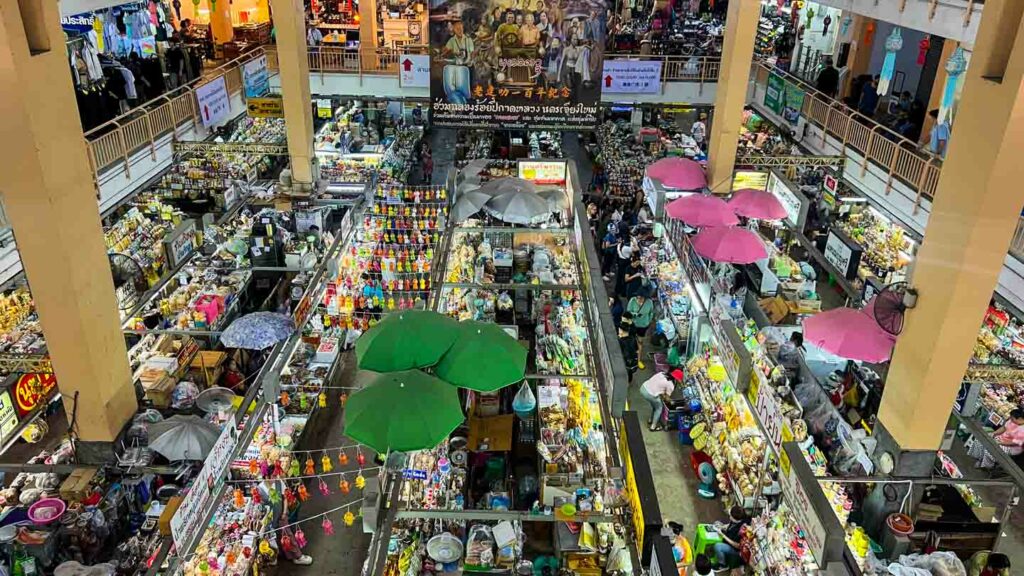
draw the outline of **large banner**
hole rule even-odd
[[[601,76],[607,28],[606,0],[443,0],[432,4],[430,22],[432,123],[437,126],[477,128],[587,130],[596,127],[602,85]]]

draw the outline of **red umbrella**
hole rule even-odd
[[[666,205],[666,212],[670,217],[681,220],[689,226],[696,227],[731,226],[738,223],[738,219],[729,204],[719,197],[695,194],[676,199]]]
[[[755,233],[743,228],[729,227],[713,227],[702,230],[693,238],[692,243],[695,251],[701,256],[715,262],[724,262],[740,264],[749,264],[767,257],[767,251],[760,237]]]
[[[895,339],[879,327],[876,321],[861,310],[844,307],[822,312],[808,318],[803,323],[803,333],[805,340],[833,354],[848,359],[875,363],[887,361],[891,355]]]
[[[689,159],[677,157],[668,157],[660,160],[650,165],[647,169],[647,176],[658,180],[666,187],[682,190],[699,190],[706,187],[706,176],[702,167],[698,162]]]
[[[781,203],[773,194],[757,189],[742,189],[735,192],[729,204],[738,215],[750,218],[766,220],[780,220],[785,218],[789,215]]]

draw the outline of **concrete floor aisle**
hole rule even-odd
[[[640,384],[653,375],[654,362],[648,355],[653,351],[649,344],[644,349],[645,370],[637,371],[629,391],[629,408],[637,411],[644,426],[644,440],[663,518],[677,522],[684,526],[686,535],[692,539],[698,523],[706,523],[725,519],[724,508],[719,499],[707,500],[697,496],[698,481],[690,465],[690,447],[681,445],[675,433],[665,431],[650,432],[647,427],[652,410],[639,393]],[[563,138],[563,151],[567,159],[575,160],[581,187],[585,190],[591,179],[593,168],[586,151],[575,133],[565,132]],[[609,294],[613,293],[614,286],[606,285]]]
[[[370,543],[370,535],[363,533],[360,519],[350,528],[342,522],[343,510],[328,514],[335,528],[335,536],[326,536],[321,528],[322,518],[311,519],[300,525],[308,542],[304,552],[314,558],[311,566],[299,566],[282,559],[267,571],[272,576],[357,576],[361,573]],[[299,449],[314,450],[323,447],[336,447],[355,444],[342,435],[343,415],[338,398],[342,390],[333,390],[328,395],[329,405],[318,413],[313,427],[303,437]],[[311,497],[298,511],[298,520],[309,518],[362,498],[361,493],[353,488],[349,495],[342,495],[338,487],[341,477],[335,474],[325,479],[331,491],[329,496],[320,495],[316,480],[306,485]],[[355,353],[344,352],[343,364],[332,382],[331,386],[357,386]],[[350,463],[344,470],[357,470],[354,448],[348,451]],[[365,450],[367,467],[377,466],[373,460],[375,453],[371,450]],[[334,471],[341,471],[336,452],[331,456],[334,460]],[[319,459],[323,454],[314,452],[312,456],[319,470]],[[355,515],[359,513],[358,504],[350,508]],[[368,472],[365,477],[376,476],[376,471]],[[353,484],[354,474],[345,476]]]

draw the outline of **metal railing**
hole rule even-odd
[[[179,87],[85,133],[88,154],[97,182],[100,173],[116,164],[123,163],[126,175],[131,178],[131,169],[129,159],[132,155],[148,148],[154,160],[156,159],[156,141],[189,125],[195,126],[198,121],[198,107],[194,92],[198,87],[223,76],[229,94],[236,93],[242,89],[241,64],[266,53],[263,49],[257,49],[228,62],[188,84]],[[276,58],[267,63],[272,69],[276,67]]]
[[[832,137],[841,142],[844,155],[847,148],[854,150],[863,156],[860,168],[862,176],[866,173],[869,161],[887,172],[885,193],[890,194],[894,179],[898,179],[916,193],[914,213],[919,209],[922,198],[934,199],[941,168],[941,159],[920,148],[917,143],[907,139],[872,119],[859,113],[841,102],[819,92],[798,78],[759,62],[753,64],[754,79],[759,87],[766,87],[769,75],[773,73],[783,77],[786,82],[798,85],[805,93],[801,115],[813,124],[821,128],[824,134]]]

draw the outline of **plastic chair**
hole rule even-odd
[[[721,536],[713,525],[709,524],[697,524],[696,534],[693,546],[694,555],[704,554],[710,556],[706,551],[708,548],[712,548],[716,544],[722,542]]]

